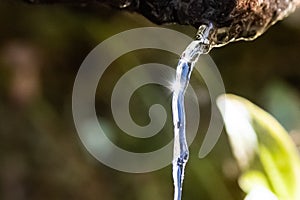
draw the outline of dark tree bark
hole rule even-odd
[[[233,40],[246,39],[253,39],[264,32],[267,28],[293,11],[300,2],[300,0],[25,0],[32,3],[99,3],[128,10],[137,12],[143,15],[155,23],[159,24],[168,23],[176,23],[180,24],[191,25],[197,28],[202,24],[212,23],[219,29],[215,37],[215,44],[224,44]]]

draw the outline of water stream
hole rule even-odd
[[[174,192],[174,200],[181,200],[182,194],[182,188],[184,177],[184,173],[185,167],[189,157],[189,151],[186,139],[186,123],[184,103],[184,98],[185,92],[189,83],[190,77],[193,69],[200,56],[200,55],[208,53],[211,48],[211,40],[210,38],[214,28],[212,24],[200,26],[196,38],[196,40],[192,41],[182,54],[177,66],[176,73],[176,77],[175,82],[173,88],[172,109],[174,129],[174,139],[173,162],[173,170]]]

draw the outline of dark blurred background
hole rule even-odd
[[[7,200],[58,200],[62,199],[87,200],[111,200],[115,199],[134,200],[164,200],[173,198],[173,186],[170,166],[154,172],[143,174],[131,174],[120,172],[105,166],[92,157],[85,149],[80,141],[74,126],[71,107],[73,82],[80,65],[89,52],[102,41],[113,35],[129,29],[148,26],[157,26],[139,15],[94,5],[29,5],[20,1],[0,0],[0,199]],[[237,42],[218,49],[213,49],[211,55],[221,72],[227,91],[247,98],[261,106],[273,114],[290,133],[296,144],[300,144],[300,12],[298,11],[283,21],[276,24],[262,36],[252,42]],[[171,97],[162,87],[153,86],[150,91],[142,88],[133,96],[130,108],[133,118],[138,124],[145,125],[149,122],[147,116],[149,106],[158,101],[163,104],[168,112],[168,119],[165,128],[156,136],[145,141],[132,139],[116,127],[110,109],[110,97],[113,86],[122,74],[137,65],[150,62],[158,62],[165,63],[175,68],[178,57],[165,52],[150,50],[141,50],[124,55],[114,63],[114,67],[106,72],[103,80],[110,87],[97,91],[96,104],[98,115],[106,121],[112,140],[125,148],[143,152],[154,150],[165,144],[172,139],[172,127],[170,109]],[[191,158],[187,166],[183,194],[183,199],[228,200],[242,200],[244,195],[237,183],[239,172],[232,156],[225,132],[221,137],[213,151],[205,158],[200,160],[197,156],[210,116],[209,100],[204,92],[201,103],[201,119],[199,131],[196,139],[191,146]],[[177,30],[193,37],[196,31],[192,26],[164,25],[165,27]],[[195,76],[191,82],[194,87],[201,88],[204,82]]]

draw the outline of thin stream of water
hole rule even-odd
[[[174,200],[181,200],[182,194],[182,188],[184,177],[184,173],[185,167],[189,157],[189,151],[186,139],[186,124],[184,102],[184,98],[185,92],[189,84],[190,77],[193,69],[200,56],[200,55],[208,53],[211,47],[211,40],[210,38],[213,28],[212,24],[200,26],[196,38],[196,40],[192,41],[182,54],[177,66],[176,73],[176,77],[173,89],[172,108],[173,119],[174,129],[174,139],[173,162],[173,170],[174,192]]]

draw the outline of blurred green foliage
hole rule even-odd
[[[245,99],[232,95],[225,95],[218,98],[218,105],[222,113],[233,151],[242,172],[239,182],[242,189],[249,194],[245,199],[262,199],[295,200],[300,198],[300,160],[299,153],[295,145],[283,127],[269,114]]]
[[[131,200],[140,199],[172,199],[173,189],[170,166],[155,172],[144,174],[127,174],[110,169],[94,159],[84,148],[77,135],[73,122],[71,110],[71,96],[74,79],[82,61],[93,48],[108,37],[128,29],[146,26],[156,26],[137,14],[96,6],[54,5],[28,5],[16,0],[1,0],[0,7],[0,199],[6,200],[71,199],[85,200],[102,199],[108,200],[117,199]],[[213,50],[211,54],[223,77],[227,91],[242,95],[275,113],[278,119],[282,119],[293,137],[295,143],[300,144],[299,125],[296,121],[299,114],[300,64],[298,55],[300,50],[300,18],[296,15],[279,23],[254,42],[240,42],[228,45],[223,48]],[[117,60],[108,70],[103,78],[108,87],[104,90],[98,89],[96,99],[96,108],[99,116],[107,122],[106,126],[110,131],[112,141],[125,148],[143,152],[161,147],[172,138],[172,129],[170,109],[170,93],[158,86],[153,86],[150,94],[145,88],[137,91],[132,99],[131,112],[134,120],[141,125],[149,123],[147,116],[149,105],[160,103],[165,106],[168,113],[167,123],[162,132],[146,141],[135,140],[118,129],[113,120],[110,110],[110,97],[113,86],[122,74],[135,66],[149,62],[157,62],[166,64],[175,68],[178,57],[164,52],[150,51],[132,52]],[[232,155],[226,135],[222,135],[214,150],[204,159],[200,160],[197,155],[209,122],[210,113],[209,102],[204,91],[200,107],[201,119],[198,135],[191,147],[191,159],[187,166],[184,187],[184,199],[228,200],[243,199],[244,193],[240,190],[237,182],[239,171]],[[193,37],[196,31],[192,27],[172,25],[165,25],[165,27],[175,29]],[[191,83],[194,88],[206,87],[199,77],[193,76]],[[287,95],[289,101],[272,102],[278,93],[280,97]],[[278,110],[294,110],[296,114],[287,114]],[[277,88],[277,83],[283,84],[285,89]]]

